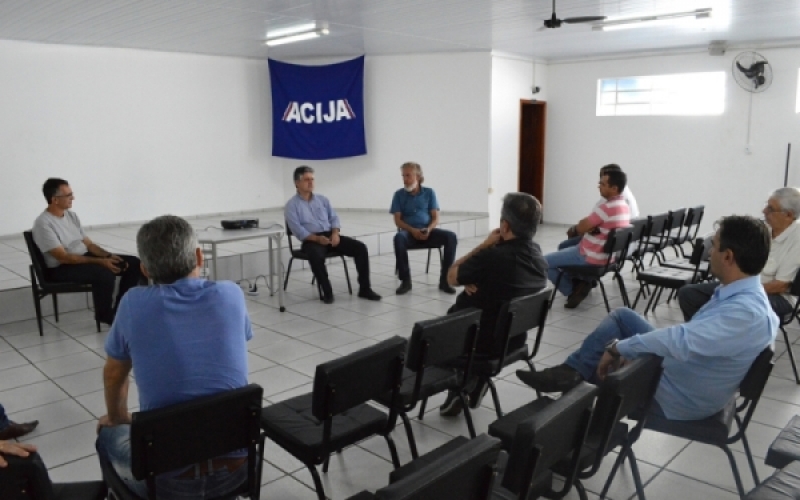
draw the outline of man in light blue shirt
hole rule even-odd
[[[439,220],[439,207],[435,192],[432,188],[422,186],[424,178],[421,167],[418,163],[408,162],[401,166],[404,188],[397,190],[393,196],[390,212],[394,217],[394,222],[398,229],[394,239],[394,246],[398,276],[401,281],[400,287],[396,290],[396,294],[403,295],[412,289],[408,257],[408,250],[418,248],[443,248],[439,286],[440,291],[453,295],[456,290],[447,283],[447,274],[455,259],[457,237],[452,231],[437,228]]]
[[[339,218],[326,197],[314,193],[314,170],[307,166],[296,167],[293,177],[298,193],[285,204],[285,217],[288,227],[296,238],[302,242],[302,251],[306,254],[314,276],[320,284],[323,294],[323,301],[327,304],[333,303],[334,298],[325,263],[325,259],[329,251],[334,249],[343,255],[354,258],[360,288],[358,296],[370,300],[380,300],[381,296],[371,290],[368,252],[365,243],[339,234],[341,225]]]
[[[517,375],[523,382],[543,392],[555,392],[567,390],[582,380],[601,381],[620,358],[633,359],[642,354],[653,354],[663,357],[663,374],[656,392],[652,411],[669,419],[682,420],[695,420],[708,417],[720,411],[736,392],[741,381],[760,352],[774,341],[779,320],[774,313],[758,276],[766,264],[770,248],[770,236],[766,226],[755,218],[744,216],[730,216],[720,219],[714,238],[710,261],[711,270],[721,283],[708,303],[687,323],[656,329],[634,311],[624,308],[615,310],[585,339],[581,347],[561,365],[538,372],[518,371]]]

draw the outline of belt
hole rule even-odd
[[[207,475],[211,472],[227,469],[229,472],[233,472],[247,462],[247,457],[241,457],[239,458],[216,458],[198,463],[177,476],[176,479],[194,479]]]

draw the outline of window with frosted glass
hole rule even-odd
[[[723,113],[725,101],[725,72],[700,72],[662,75],[602,79],[598,80],[598,91],[596,116],[670,115],[718,115]],[[800,101],[797,102],[800,110]]]

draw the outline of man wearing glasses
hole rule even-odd
[[[67,181],[59,178],[49,178],[44,184],[42,190],[49,206],[36,218],[32,231],[34,241],[43,254],[47,268],[45,272],[50,280],[58,282],[91,283],[95,309],[95,319],[111,326],[114,319],[116,307],[112,307],[112,297],[117,275],[121,277],[116,302],[117,306],[125,293],[143,280],[139,259],[133,256],[113,254],[94,243],[83,231],[78,216],[71,211],[74,194]]]
[[[792,312],[796,298],[789,293],[792,283],[800,267],[800,226],[797,221],[800,210],[800,188],[784,187],[773,192],[762,212],[769,227],[772,241],[767,262],[760,274],[760,279],[773,310],[780,318]],[[678,293],[678,302],[686,321],[692,318],[699,309],[709,301],[715,289],[719,286],[719,282],[714,282],[683,286]]]
[[[393,197],[390,211],[394,217],[394,222],[398,229],[394,237],[394,246],[398,276],[402,284],[396,291],[396,295],[402,295],[410,291],[412,287],[408,256],[408,249],[425,248],[443,248],[443,257],[439,285],[440,290],[449,294],[454,294],[456,290],[447,283],[448,270],[455,260],[457,236],[451,231],[436,227],[439,221],[439,207],[435,192],[431,188],[422,186],[424,178],[421,167],[418,163],[408,162],[401,166],[404,187],[396,191]]]

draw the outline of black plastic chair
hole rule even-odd
[[[420,458],[392,472],[390,476],[390,485],[380,489],[373,494],[364,492],[350,498],[350,500],[366,500],[370,499],[389,500],[425,500],[450,498],[461,500],[489,500],[496,473],[498,458],[505,453],[501,450],[500,441],[483,434],[471,440],[461,437],[456,438]]]
[[[729,446],[741,440],[756,486],[759,481],[754,461],[746,435],[746,431],[773,367],[773,352],[768,345],[756,358],[739,386],[739,396],[743,400],[737,404],[737,396],[732,397],[723,410],[712,416],[702,420],[687,421],[671,420],[664,417],[648,417],[644,428],[669,435],[715,446],[723,450],[728,458],[740,497],[745,498],[745,492],[734,456]],[[737,425],[734,433],[733,424],[734,420]]]
[[[663,254],[664,250],[672,246],[674,240],[673,236],[679,233],[684,224],[686,216],[686,208],[675,209],[669,211],[665,227],[657,245],[653,249],[653,256],[650,263],[651,266],[657,257],[659,263],[663,263],[667,257]]]
[[[700,205],[687,210],[683,225],[676,230],[672,229],[668,244],[674,249],[677,257],[686,260],[688,257],[683,246],[687,242],[692,243],[696,240],[700,227],[704,213],[704,206]],[[667,262],[673,260],[669,259]]]
[[[86,284],[63,282],[54,282],[47,279],[45,271],[46,267],[43,254],[35,243],[31,231],[25,231],[23,234],[32,263],[29,267],[30,272],[31,286],[40,336],[43,336],[43,318],[41,308],[41,300],[51,294],[52,299],[55,321],[59,322],[59,317],[57,297],[58,293],[87,293],[91,295],[92,289],[92,284]],[[101,332],[100,322],[96,319],[97,332]]]
[[[470,436],[474,438],[476,434],[466,399],[465,386],[470,374],[475,345],[478,335],[481,311],[477,309],[470,309],[437,318],[415,323],[408,345],[403,373],[403,380],[399,395],[399,406],[396,408],[403,422],[407,435],[412,456],[415,459],[419,457],[411,425],[407,414],[414,410],[418,402],[422,402],[419,418],[422,419],[428,397],[449,390],[457,391],[464,409]],[[466,356],[467,361],[463,371],[456,371],[446,365],[462,356]],[[376,400],[387,407],[391,404],[392,392],[387,392]]]
[[[503,490],[522,500],[544,497],[554,499],[565,497],[574,485],[579,468],[579,461],[588,431],[592,409],[598,390],[596,386],[583,382],[556,400],[551,400],[551,404],[543,405],[520,421],[515,420],[516,415],[509,414],[515,425],[510,437],[504,432],[499,435],[494,434],[498,427],[507,428],[504,424],[497,425],[502,419],[490,426],[489,434],[500,438],[504,447],[510,454],[501,482],[501,490],[496,492],[502,498],[510,497]],[[571,463],[571,469],[563,471],[565,480],[560,490],[553,490],[552,467],[565,460]]]
[[[627,252],[633,237],[635,227],[626,227],[610,231],[603,250],[608,256],[605,265],[596,265],[562,266],[558,268],[560,272],[557,278],[550,303],[550,308],[558,291],[558,286],[565,272],[578,279],[599,284],[607,311],[611,312],[610,306],[602,278],[609,272],[613,274],[613,278],[617,281],[624,305],[629,308],[629,302],[621,272],[627,257]]]
[[[472,367],[473,374],[478,378],[479,382],[487,384],[491,392],[496,413],[499,418],[503,416],[497,389],[493,381],[505,367],[519,361],[525,361],[531,370],[535,370],[532,360],[538,352],[545,325],[549,307],[550,288],[546,288],[534,294],[515,298],[505,304],[500,308],[494,333],[495,339],[495,345],[500,347],[496,353],[476,355]],[[529,352],[527,342],[527,332],[533,329],[538,329],[532,350]]]
[[[643,267],[643,264],[638,256],[639,254],[639,250],[642,240],[647,237],[647,232],[649,229],[649,219],[646,217],[641,217],[630,220],[630,225],[633,229],[630,243],[626,255],[626,259],[632,262],[632,270],[635,271]]]
[[[443,265],[443,253],[442,251],[443,245],[439,245],[437,246],[421,246],[413,248],[408,248],[407,251],[424,250],[428,249],[426,268],[426,274],[430,273],[429,272],[431,258],[431,254],[433,249],[437,249],[439,254],[440,265]],[[397,266],[395,266],[395,275],[398,271]]]
[[[653,252],[661,243],[661,241],[664,237],[665,231],[669,215],[668,213],[660,213],[662,214],[650,215],[646,217],[647,222],[634,249],[629,251],[628,257],[634,263],[633,270],[636,271],[645,268],[644,259],[647,254]]]
[[[101,481],[89,481],[58,484],[53,484],[49,477],[46,467],[38,453],[32,453],[26,458],[9,455],[2,455],[9,465],[0,469],[0,499],[7,500],[99,500],[107,498],[108,487]]]
[[[134,477],[139,480],[146,480],[149,500],[156,500],[156,476],[191,466],[237,450],[246,449],[248,453],[246,463],[241,466],[247,468],[247,480],[238,488],[220,497],[226,499],[245,494],[251,499],[258,500],[260,493],[259,480],[262,462],[256,452],[260,433],[259,420],[262,403],[263,389],[254,383],[244,387],[149,411],[133,413],[131,427],[131,468]],[[110,463],[101,457],[100,463],[104,478],[117,500],[142,500],[123,483]]]
[[[381,435],[387,440],[395,469],[400,466],[395,445],[390,434],[395,426],[399,404],[399,391],[402,381],[404,355],[407,341],[397,336],[316,367],[312,393],[299,396],[274,404],[262,410],[261,417],[262,436],[260,449],[262,457],[267,437],[307,466],[312,475],[319,500],[325,500],[324,489],[315,465],[323,464],[323,472],[327,472],[330,454],[374,435]],[[389,415],[366,403],[381,397],[386,392],[392,392]]]
[[[686,285],[697,283],[707,278],[709,269],[708,261],[713,244],[713,238],[708,236],[704,238],[695,239],[692,254],[689,260],[690,269],[657,265],[644,269],[637,274],[637,279],[641,286],[634,302],[633,309],[637,306],[639,299],[645,295],[645,287],[650,285],[654,287],[644,311],[645,316],[650,309],[654,310],[665,288],[671,290],[670,300],[673,292]]]
[[[800,313],[800,270],[798,270],[790,287],[789,293],[795,297],[796,303],[791,313],[779,318],[780,322],[780,328],[783,334],[785,343],[792,367],[795,378],[797,384],[800,384],[800,378],[797,367],[792,345],[785,327],[792,323],[796,318],[800,323],[800,316],[797,315]]]
[[[607,480],[601,498],[605,495],[618,467],[624,459],[628,459],[640,500],[645,498],[632,446],[639,439],[645,421],[643,417],[632,429],[623,419],[633,414],[647,414],[661,376],[661,358],[654,356],[643,356],[632,361],[609,375],[599,386],[599,391],[586,440],[578,461],[578,473],[574,483],[580,498],[586,500],[587,496],[581,480],[594,476],[600,468],[603,459],[612,449],[620,447],[618,460]],[[504,446],[512,440],[517,425],[558,401],[548,397],[541,397],[519,408],[490,425],[489,434],[498,437],[504,442]],[[554,464],[553,471],[564,477],[571,477],[574,465],[571,458]]]
[[[288,264],[283,286],[284,290],[286,290],[294,259],[309,261],[308,255],[303,251],[301,249],[295,250],[292,241],[293,235],[287,221],[285,223],[286,233],[291,257]],[[349,293],[352,295],[352,288],[349,276],[348,266],[343,254],[334,249],[328,249],[327,258],[333,258],[337,257],[341,258],[344,268]],[[322,300],[323,296],[321,286],[317,282],[317,287],[320,300]],[[312,277],[312,284],[316,283],[316,277]]]

